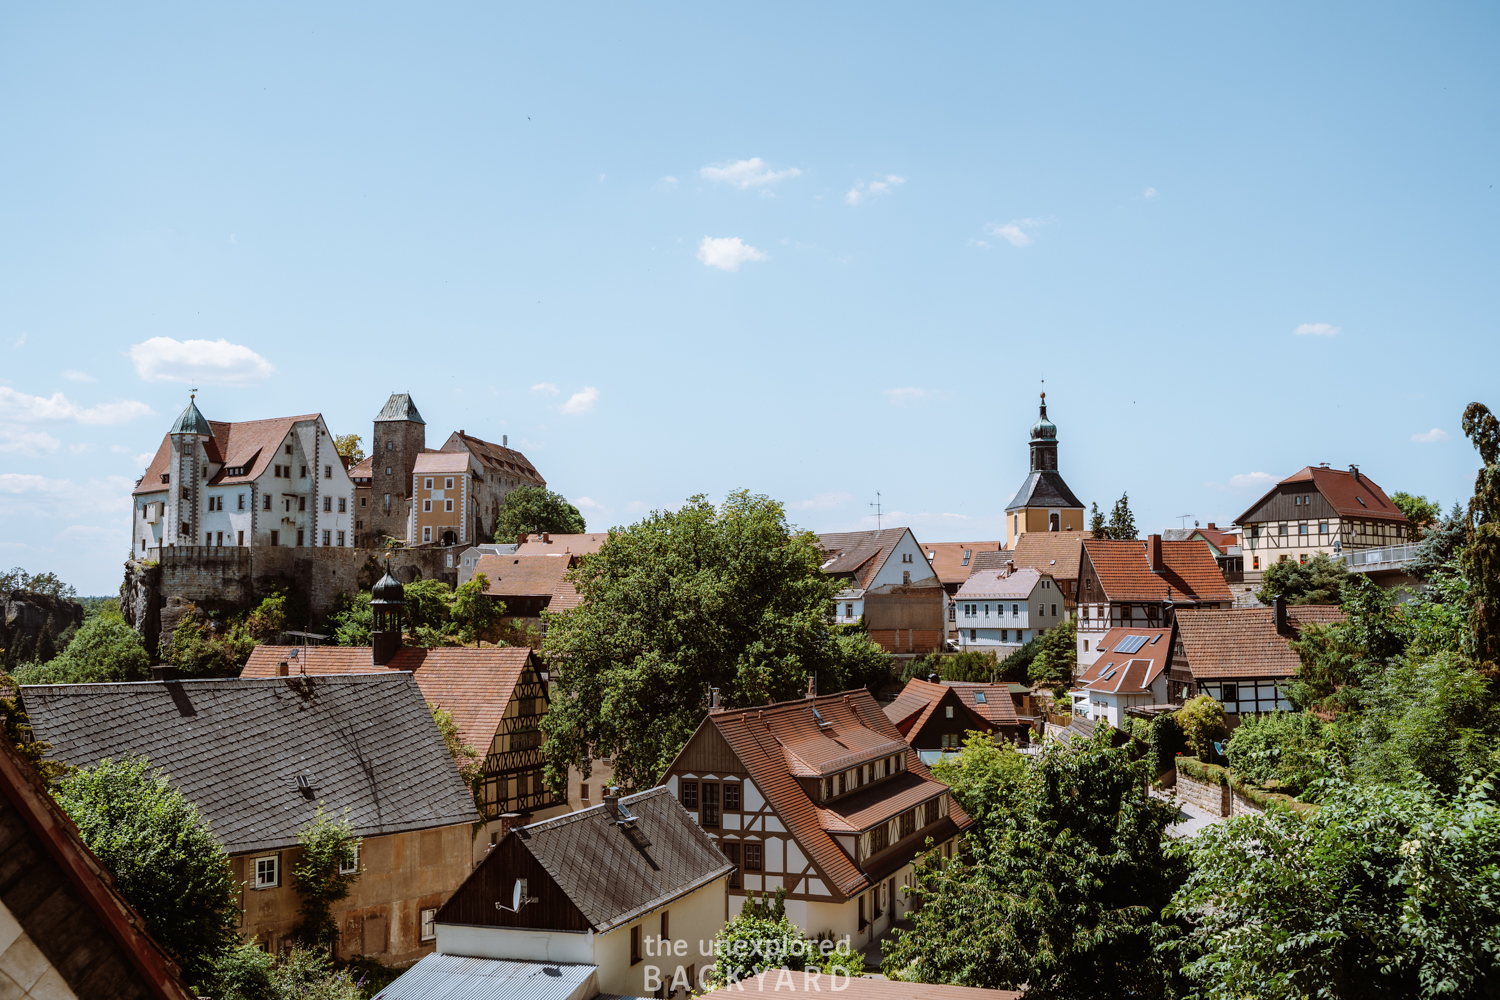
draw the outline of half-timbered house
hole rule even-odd
[[[738,912],[746,893],[786,891],[786,915],[809,933],[849,939],[858,948],[883,932],[914,903],[901,889],[912,885],[913,863],[919,854],[933,849],[951,857],[961,833],[973,823],[926,767],[866,689],[748,708],[712,710],[665,773],[663,782],[736,867],[729,884],[730,913]]]
[[[1258,583],[1272,563],[1290,561],[1304,563],[1321,552],[1330,556],[1344,551],[1399,545],[1411,540],[1412,530],[1407,518],[1381,488],[1352,464],[1347,472],[1323,466],[1308,466],[1278,483],[1234,521],[1243,528],[1241,542],[1245,583]]]
[[[1232,607],[1233,596],[1207,543],[1202,540],[1169,541],[1154,533],[1145,540],[1085,539],[1079,571],[1081,585],[1076,626],[1079,667],[1091,666],[1098,658],[1100,642],[1111,628],[1168,628],[1176,611],[1186,608],[1218,609]]]
[[[1009,685],[936,681],[912,678],[895,700],[882,709],[918,754],[959,750],[970,732],[993,733],[1010,740],[1024,739],[1028,728],[1017,718]]]

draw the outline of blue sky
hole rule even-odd
[[[0,564],[55,570],[87,593],[113,593],[129,546],[127,492],[194,383],[205,414],[228,421],[320,410],[335,433],[362,433],[392,390],[413,393],[435,446],[453,429],[512,441],[598,527],[632,522],[645,510],[743,487],[785,500],[797,524],[824,531],[873,526],[872,500],[927,541],[1002,537],[1001,512],[1027,471],[1026,433],[1045,377],[1065,477],[1082,500],[1106,507],[1127,490],[1143,530],[1233,518],[1268,484],[1310,463],[1357,464],[1380,484],[1451,502],[1467,494],[1478,459],[1457,425],[1471,399],[1498,407],[1500,12],[1492,5],[1122,5],[394,6],[330,4],[7,6],[0,16]]]

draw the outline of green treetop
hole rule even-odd
[[[493,533],[494,540],[501,543],[513,543],[522,533],[538,533],[577,534],[586,531],[586,523],[580,512],[562,496],[543,487],[520,487],[507,494],[495,522]]]

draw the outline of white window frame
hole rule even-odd
[[[444,489],[454,489],[454,479],[451,477],[446,477]]]
[[[432,540],[431,535],[431,526],[423,526],[423,542],[429,542]]]
[[[436,940],[436,917],[438,909],[434,907],[420,910],[419,917],[419,938],[421,942]]]
[[[339,874],[355,874],[359,872],[360,868],[360,864],[361,842],[356,841],[352,846],[352,861],[351,866],[347,867],[341,865],[338,871]]]
[[[432,499],[423,499],[423,512],[426,513],[431,512],[432,508]]]
[[[444,504],[445,502],[444,512],[452,512],[454,509],[454,501],[451,499],[445,499]]]
[[[252,862],[254,869],[253,873],[254,883],[253,887],[257,890],[279,888],[280,864],[280,854],[274,854],[254,858]],[[264,877],[265,870],[262,866],[267,862],[270,874],[269,880]]]
[[[424,488],[430,491],[433,487],[433,480],[430,476],[424,479]]]

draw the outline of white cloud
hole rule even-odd
[[[1277,480],[1269,474],[1258,471],[1245,474],[1238,474],[1230,477],[1230,486],[1236,489],[1257,488],[1267,488]]]
[[[990,245],[987,241],[972,239],[968,239],[967,244],[968,246],[980,249],[988,249]]]
[[[1426,432],[1419,433],[1411,435],[1411,441],[1419,443],[1432,443],[1445,442],[1451,440],[1451,436],[1447,431],[1436,427]]]
[[[1016,247],[1023,247],[1031,244],[1033,240],[1026,230],[1035,228],[1047,224],[1051,219],[1028,219],[1013,220],[1003,225],[992,223],[985,225],[985,233],[1002,237]]]
[[[599,396],[599,391],[594,387],[586,387],[580,391],[574,394],[561,406],[560,411],[565,414],[572,415],[580,415],[591,413]]]
[[[70,381],[90,383],[99,381],[97,379],[85,372],[78,370],[66,370],[61,374],[64,378]]]
[[[532,391],[539,392],[551,395],[556,395],[560,392],[556,384],[546,382],[536,384],[531,387]]]
[[[846,492],[816,493],[812,498],[787,504],[787,509],[800,510],[827,510],[842,506],[852,499],[852,495]]]
[[[870,182],[867,186],[864,181],[858,181],[845,197],[846,203],[852,206],[857,206],[869,197],[873,197],[888,193],[895,187],[905,182],[906,178],[895,175],[887,175],[884,179]]]
[[[884,390],[883,394],[893,403],[899,405],[925,400],[930,395],[927,390],[914,387],[901,387]]]
[[[606,513],[607,509],[600,503],[587,496],[582,497],[572,498],[568,501],[582,512],[584,512],[602,515]]]
[[[81,443],[79,444],[73,444],[69,446],[70,452],[75,455],[81,455],[95,450],[95,445],[91,443]]]
[[[57,439],[43,432],[26,431],[12,427],[0,426],[0,453],[14,453],[27,457],[37,457],[44,453],[48,454],[55,453],[61,444]]]
[[[24,509],[31,513],[46,516],[70,516],[90,512],[113,513],[129,509],[131,505],[130,495],[134,480],[126,477],[112,476],[78,485],[69,480],[50,479],[39,475],[5,473],[0,475],[0,497],[11,501],[0,505],[0,510],[7,512]]]
[[[1143,198],[1147,200],[1154,199],[1157,195],[1157,190],[1153,187],[1147,187],[1143,193]]]
[[[2,473],[0,477],[0,492],[12,495],[63,495],[73,490],[73,485],[70,481],[49,479],[38,475],[9,473]]]
[[[275,372],[274,366],[250,348],[221,339],[216,341],[200,340],[179,341],[166,337],[154,337],[131,347],[130,352],[138,376],[146,381],[243,386],[263,382]]]
[[[705,166],[700,171],[700,176],[707,180],[723,182],[742,189],[775,183],[785,179],[800,176],[801,172],[799,168],[789,168],[779,171],[773,171],[758,157],[726,164]]]
[[[767,255],[751,245],[744,243],[740,237],[714,238],[705,236],[700,244],[696,255],[705,265],[728,271],[736,271],[743,262],[762,261],[769,259]]]
[[[84,407],[67,399],[60,391],[49,397],[34,396],[0,385],[0,419],[9,419],[27,423],[50,422],[74,422],[93,425],[108,425],[126,422],[138,416],[149,415],[155,412],[143,402],[128,400],[88,407]]]
[[[135,461],[137,465],[143,469],[148,468],[155,456],[155,452],[148,452],[137,455]]]
[[[1334,336],[1341,332],[1341,328],[1322,322],[1318,323],[1302,323],[1295,328],[1294,333],[1298,335],[1325,336]]]

